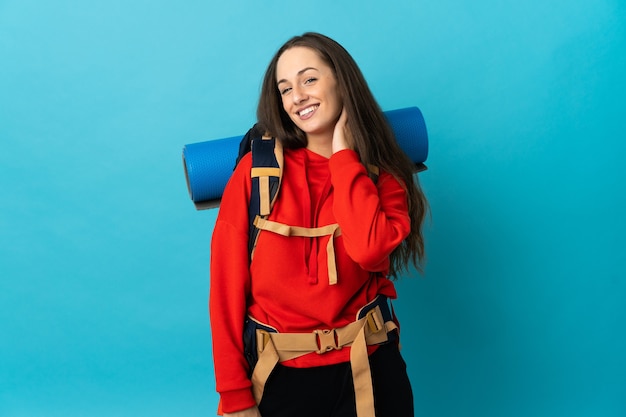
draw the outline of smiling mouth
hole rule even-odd
[[[319,109],[319,105],[313,105],[302,110],[297,113],[300,117],[304,117],[310,114],[316,110],[318,107]]]

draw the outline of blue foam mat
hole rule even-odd
[[[239,144],[244,135],[184,145],[183,151],[183,161],[189,193],[192,200],[198,209],[213,207],[218,205],[224,189],[232,173],[239,150]],[[410,107],[384,112],[393,130],[397,141],[403,150],[416,165],[422,164],[426,161],[428,153],[428,138],[424,118],[418,107]]]

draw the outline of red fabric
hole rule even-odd
[[[341,327],[355,320],[358,310],[380,294],[395,298],[396,292],[393,283],[385,277],[389,267],[389,255],[409,233],[410,224],[405,190],[397,180],[382,171],[376,185],[368,176],[356,153],[350,150],[338,152],[328,159],[304,149],[286,150],[282,185],[269,219],[292,226],[315,227],[338,223],[342,233],[334,241],[339,283],[330,287],[328,281],[326,245],[328,238],[285,237],[261,230],[252,263],[248,265],[248,202],[251,185],[250,176],[251,158],[248,154],[239,164],[225,189],[212,238],[210,308],[216,381],[224,413],[248,409],[255,404],[243,352],[242,334],[244,318],[248,314],[282,332],[302,332]],[[287,366],[310,367],[349,361],[349,347],[319,355],[314,353],[286,362]],[[369,272],[381,272],[375,277]]]

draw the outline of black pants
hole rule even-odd
[[[351,370],[349,362],[335,365],[311,368],[292,368],[278,364],[267,381],[263,397],[259,407],[261,417],[356,417],[355,395]],[[414,417],[412,391],[406,370],[406,365],[395,342],[380,346],[370,357],[370,365],[372,376],[376,417]]]

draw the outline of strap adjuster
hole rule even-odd
[[[265,348],[265,347],[270,340],[270,334],[268,331],[261,329],[257,329],[256,333],[257,335],[257,350],[259,354],[262,353]]]
[[[337,345],[337,340],[336,333],[335,329],[327,329],[325,330],[316,330],[312,332],[316,335],[319,349],[315,353],[322,354],[332,350],[339,350],[343,348]]]
[[[377,307],[367,312],[366,316],[366,320],[369,327],[371,333],[377,333],[385,327],[383,321],[382,323],[380,319],[380,315],[376,314],[380,309]]]

